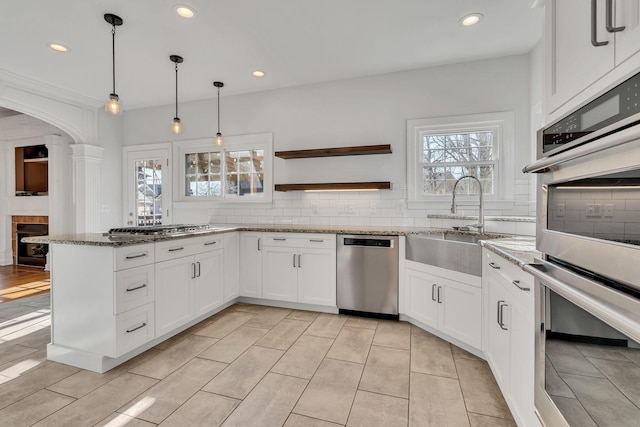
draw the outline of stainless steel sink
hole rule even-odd
[[[444,231],[435,233],[411,234],[406,236],[406,259],[417,262],[474,275],[481,276],[481,246],[477,243],[481,240],[494,239],[508,236],[496,234],[465,233]]]

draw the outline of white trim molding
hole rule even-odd
[[[95,232],[99,231],[100,226],[99,203],[101,191],[101,165],[103,157],[104,148],[102,147],[85,144],[70,144],[72,151],[72,174],[74,217],[75,221],[75,233],[80,233]]]

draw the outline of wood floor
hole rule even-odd
[[[0,303],[4,302],[11,301],[29,296],[33,296],[45,293],[50,291],[50,274],[42,268],[36,267],[10,265],[8,266],[0,266]]]

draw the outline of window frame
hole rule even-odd
[[[173,185],[180,190],[174,193],[176,202],[189,204],[196,203],[214,206],[235,204],[244,205],[271,204],[273,199],[273,138],[271,133],[262,133],[242,135],[225,136],[221,147],[215,146],[215,137],[198,139],[175,141],[173,147],[174,167],[177,172]],[[251,150],[263,150],[264,154],[263,163],[263,189],[262,196],[227,196],[224,183],[227,170],[225,153],[229,151],[249,151]],[[220,196],[185,196],[186,180],[186,172],[185,155],[191,153],[203,153],[206,152],[221,152],[221,173],[222,191]]]
[[[467,133],[471,131],[478,131],[495,130],[495,140],[493,145],[494,183],[494,190],[492,195],[485,195],[485,201],[497,205],[501,202],[512,202],[514,189],[513,152],[515,141],[514,115],[512,111],[455,116],[427,118],[407,120],[407,192],[409,208],[419,208],[434,207],[440,209],[450,205],[452,196],[448,194],[444,195],[422,195],[423,175],[423,166],[437,164],[423,162],[423,142],[425,134],[438,134]],[[456,199],[462,204],[477,204],[477,195],[469,195],[459,194]],[[459,165],[459,162],[444,162],[437,165]]]

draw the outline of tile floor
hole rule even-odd
[[[0,425],[16,426],[219,426],[280,426],[293,427],[368,426],[515,426],[513,420],[487,364],[482,360],[420,329],[403,322],[384,321],[252,305],[234,305],[105,374],[99,374],[45,360],[45,346],[49,339],[48,294],[0,304]]]

